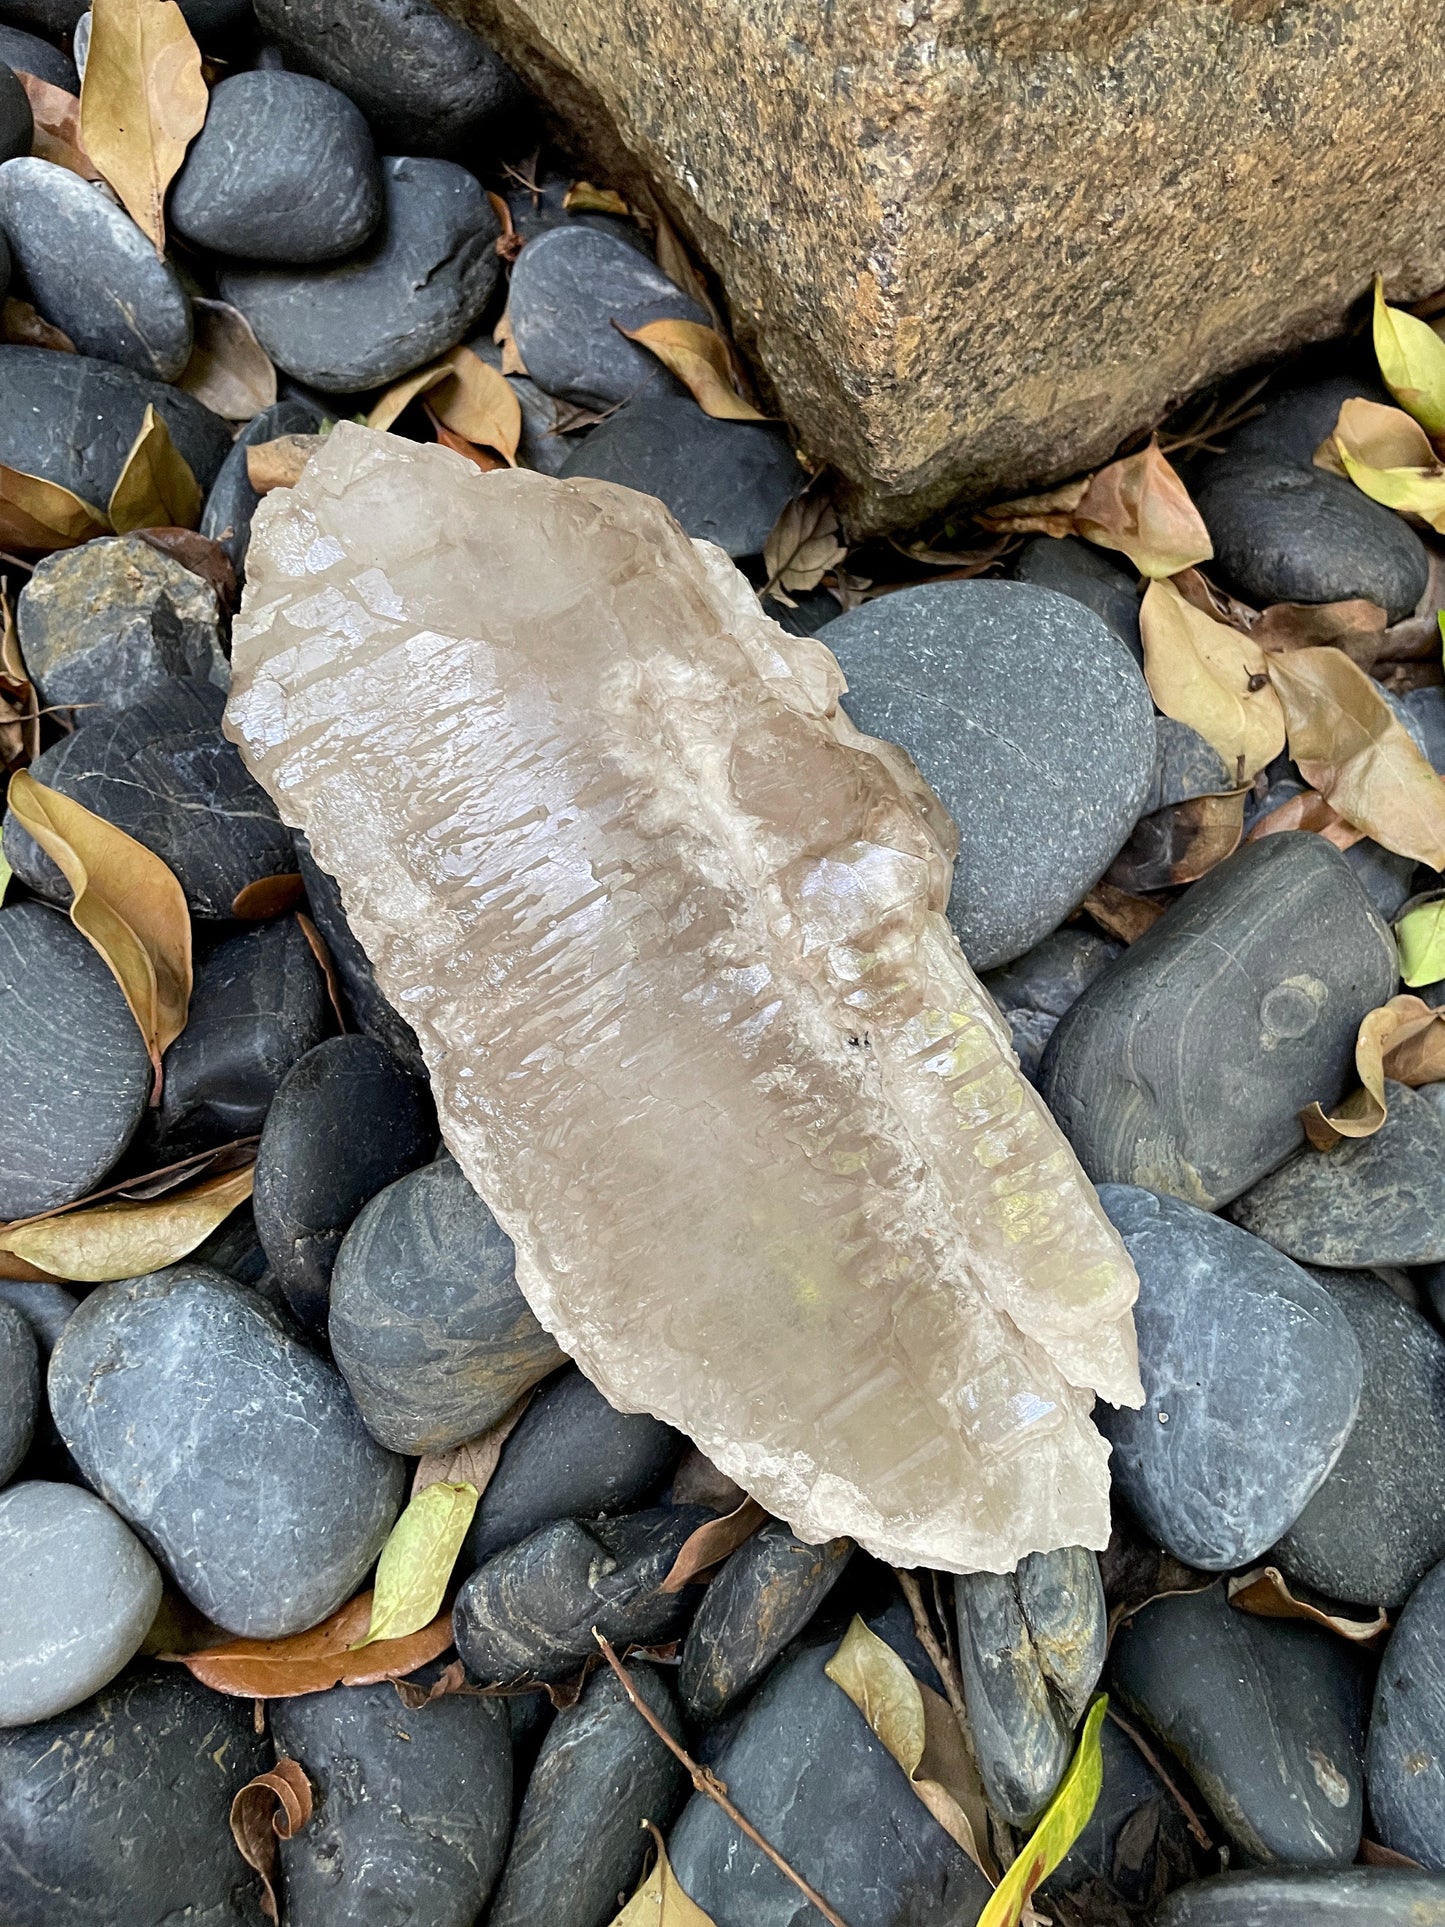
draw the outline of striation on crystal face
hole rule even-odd
[[[455,454],[341,423],[292,489],[266,497],[255,521],[226,728],[288,822],[305,830],[388,994],[421,1040],[447,1143],[516,1246],[517,1281],[540,1319],[615,1405],[664,1417],[806,1540],[851,1535],[883,1560],[957,1570],[1010,1569],[1028,1551],[1106,1543],[1108,1450],[1089,1419],[1093,1395],[1139,1405],[1131,1262],[1043,1104],[1017,1070],[1006,1030],[945,924],[953,827],[903,751],[859,734],[838,706],[843,679],[827,648],[779,629],[722,552],[688,540],[657,501],[610,484],[477,469]]]

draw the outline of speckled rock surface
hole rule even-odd
[[[0,1487],[13,1477],[29,1451],[35,1431],[41,1396],[39,1353],[36,1337],[29,1322],[9,1304],[0,1303]]]
[[[1157,1916],[1157,1927],[1445,1927],[1445,1881],[1426,1872],[1365,1867],[1323,1873],[1255,1871],[1234,1872],[1191,1885],[1172,1895]]]
[[[1381,1661],[1370,1724],[1367,1764],[1371,1818],[1380,1841],[1438,1872],[1445,1871],[1445,1565],[1438,1565],[1419,1583],[1398,1619]]]
[[[0,23],[0,61],[16,72],[28,72],[73,94],[78,94],[79,82],[74,63],[68,55],[48,41],[19,27]]]
[[[1071,925],[1059,929],[1009,965],[984,974],[982,982],[1008,1022],[1015,1052],[1026,1075],[1035,1076],[1043,1049],[1059,1021],[1090,983],[1123,952],[1124,946],[1083,926]]]
[[[1139,623],[1139,591],[1128,563],[1076,537],[1033,536],[1026,540],[1012,562],[1013,579],[1068,595],[1092,608],[1127,646],[1142,668],[1143,655]]]

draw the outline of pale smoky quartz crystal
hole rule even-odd
[[[1138,1405],[1133,1267],[1061,1133],[1016,1066],[1005,1027],[945,923],[954,828],[903,752],[859,733],[838,706],[843,679],[827,648],[779,629],[720,550],[688,539],[657,501],[610,484],[480,470],[452,452],[341,423],[292,489],[271,493],[256,514],[226,727],[254,773],[333,877],[384,990],[415,1030],[429,1067],[447,1144],[516,1244],[517,1280],[538,1316],[615,1405],[662,1416],[807,1540],[850,1534],[883,1560],[957,1570],[1010,1569],[1028,1551],[1106,1543],[1109,1451],[1089,1419],[1093,1396]]]

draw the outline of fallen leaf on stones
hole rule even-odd
[[[509,465],[514,465],[522,426],[519,400],[503,374],[465,347],[456,347],[435,363],[404,378],[385,392],[366,418],[369,428],[388,430],[411,402],[424,394],[439,421],[467,442],[497,450]]]
[[[231,914],[238,919],[250,921],[265,921],[287,912],[306,900],[304,881],[299,873],[283,873],[257,879],[239,891],[233,901]]]
[[[981,1785],[948,1702],[917,1680],[898,1654],[856,1616],[824,1671],[858,1708],[876,1737],[902,1768],[919,1799],[948,1834],[992,1881],[998,1877],[989,1852],[987,1809]]]
[[[654,249],[657,263],[663,273],[701,306],[716,314],[704,278],[670,221],[654,203],[652,214],[655,228]]]
[[[113,532],[104,512],[57,484],[0,464],[0,545],[10,548],[47,553],[76,546],[98,536]]]
[[[618,329],[629,339],[648,349],[685,385],[706,414],[717,420],[761,421],[768,419],[735,390],[728,345],[717,331],[703,323],[682,319],[664,319],[647,323],[635,330]]]
[[[642,1885],[612,1921],[612,1927],[716,1927],[712,1918],[685,1893],[670,1865],[660,1833],[650,1821],[644,1821],[656,1847],[656,1862]]]
[[[487,198],[500,224],[501,232],[494,243],[494,250],[501,259],[509,264],[513,263],[525,244],[524,237],[517,233],[509,205],[503,196],[492,190],[487,190]]]
[[[626,200],[614,190],[599,187],[585,180],[579,180],[568,189],[562,201],[565,211],[576,213],[594,212],[629,218],[633,211]]]
[[[1268,657],[1268,674],[1284,708],[1290,752],[1305,782],[1320,793],[1341,816],[1390,850],[1438,868],[1445,866],[1445,786],[1392,711],[1379,686],[1336,648],[1308,648]]]
[[[1234,852],[1242,837],[1244,804],[1248,791],[1193,797],[1141,818],[1107,871],[1107,881],[1125,892],[1138,893],[1186,884],[1198,879]]]
[[[191,301],[194,329],[192,354],[176,384],[226,420],[244,423],[277,401],[277,372],[244,316],[227,302],[195,295]]]
[[[7,803],[17,820],[60,869],[73,890],[70,919],[102,957],[119,984],[144,1038],[155,1071],[158,1100],[163,1052],[184,1028],[192,982],[191,925],[183,890],[169,867],[146,847],[77,802],[36,781],[27,771],[18,771],[10,780]]]
[[[1377,275],[1374,282],[1373,342],[1382,378],[1393,396],[1432,437],[1445,433],[1445,344],[1428,323],[1403,310],[1386,306],[1382,279]]]
[[[667,1594],[680,1592],[686,1585],[727,1558],[758,1531],[771,1515],[751,1497],[746,1497],[732,1512],[699,1526],[685,1541],[659,1590]]]
[[[1221,589],[1197,568],[1191,567],[1177,572],[1170,579],[1186,601],[1206,615],[1248,634],[1252,633],[1261,618],[1257,610]]]
[[[423,1455],[418,1462],[411,1488],[412,1499],[432,1485],[440,1483],[465,1484],[474,1488],[479,1500],[495,1472],[504,1445],[531,1402],[533,1393],[530,1389],[488,1430],[448,1450]]]
[[[796,607],[787,591],[806,592],[816,587],[826,572],[844,561],[848,552],[839,538],[839,518],[830,496],[808,492],[786,503],[765,542],[763,558],[768,577],[761,597],[770,596],[789,607]]]
[[[162,254],[165,240],[164,201],[167,190],[205,118],[209,99],[198,49],[176,0],[92,0],[90,45],[81,89],[79,126],[82,146],[136,223]]]
[[[234,1639],[194,1652],[164,1652],[157,1657],[184,1665],[197,1679],[214,1690],[241,1697],[280,1698],[325,1691],[339,1684],[368,1685],[411,1674],[446,1650],[452,1643],[451,1614],[446,1610],[410,1637],[379,1641],[360,1648],[357,1643],[370,1621],[373,1595],[368,1590],[356,1596],[319,1625],[303,1633],[277,1640]]]
[[[1214,549],[1204,524],[1181,480],[1153,440],[1146,449],[1108,465],[1092,477],[1074,512],[1074,530],[1087,541],[1124,552],[1143,575],[1161,579],[1212,557]]]
[[[7,713],[0,727],[0,749],[8,771],[34,761],[40,752],[39,702],[21,654],[15,617],[6,582],[0,578],[0,690]]]
[[[329,999],[339,1032],[344,1035],[348,1029],[345,1006],[336,969],[330,953],[313,920],[306,913],[297,911],[297,921],[313,954],[321,968],[327,985]]]
[[[1403,411],[1356,397],[1343,403],[1334,431],[1314,454],[1315,465],[1346,477],[1372,499],[1399,512],[1413,514],[1438,530],[1445,528],[1445,471],[1421,426]]]
[[[28,97],[34,122],[32,153],[37,157],[63,167],[90,181],[100,181],[101,175],[85,151],[80,131],[81,103],[79,97],[34,75],[17,70],[17,76]]]
[[[170,526],[137,528],[134,533],[158,552],[170,556],[210,585],[223,608],[232,609],[237,602],[237,586],[234,568],[226,552],[219,542],[192,529]]]
[[[502,349],[501,372],[505,375],[527,375],[528,371],[515,341],[510,320],[509,308],[505,308],[493,331],[493,341]]]
[[[1085,1718],[1076,1751],[1047,1809],[979,1916],[976,1927],[1017,1927],[1037,1887],[1061,1862],[1091,1817],[1102,1787],[1103,1769],[1099,1735],[1108,1702],[1105,1695],[1095,1697]]]
[[[1139,613],[1146,679],[1156,704],[1164,714],[1195,729],[1218,752],[1243,785],[1285,746],[1284,711],[1267,678],[1267,656],[1255,640],[1216,620],[1186,601],[1171,581],[1152,581],[1145,593]]]
[[[1044,492],[1010,500],[978,511],[976,518],[984,528],[1001,533],[1018,535],[1036,533],[1062,538],[1075,533],[1074,514],[1088,489],[1092,478],[1083,477]]]
[[[439,1699],[456,1695],[475,1696],[491,1696],[495,1689],[473,1687],[466,1681],[465,1668],[460,1660],[452,1660],[428,1686],[420,1686],[403,1679],[396,1679],[391,1682],[402,1704],[409,1710],[414,1711]]]
[[[263,443],[253,444],[246,449],[247,480],[258,495],[264,495],[277,488],[295,486],[309,460],[323,444],[325,437],[317,434],[288,434]]]
[[[297,1761],[281,1757],[273,1770],[259,1774],[237,1792],[230,1807],[230,1827],[236,1845],[245,1862],[257,1872],[262,1882],[261,1911],[269,1921],[280,1921],[274,1883],[279,1841],[292,1839],[308,1822],[313,1810],[312,1788],[304,1770]]]
[[[1126,892],[1106,882],[1100,882],[1084,899],[1081,907],[1108,934],[1127,944],[1137,941],[1164,913],[1165,906]]]
[[[1308,790],[1289,798],[1282,804],[1259,819],[1251,829],[1246,841],[1252,842],[1269,835],[1286,831],[1301,830],[1318,833],[1342,851],[1350,848],[1363,839],[1365,833],[1349,824],[1315,791]]]
[[[480,1493],[472,1483],[437,1481],[413,1496],[394,1526],[378,1560],[370,1624],[358,1647],[384,1640],[406,1639],[431,1621],[442,1604],[457,1556],[476,1510]]]
[[[507,462],[488,448],[476,445],[453,431],[437,416],[429,404],[424,402],[423,409],[432,427],[438,443],[468,460],[484,473],[496,472],[515,465]]]
[[[1227,1591],[1229,1603],[1248,1613],[1261,1617],[1307,1621],[1325,1628],[1354,1644],[1365,1646],[1378,1642],[1389,1629],[1389,1618],[1381,1607],[1371,1619],[1359,1619],[1328,1611],[1296,1596],[1281,1572],[1274,1566],[1266,1566],[1229,1577]]]
[[[1379,1130],[1388,1116],[1383,1084],[1388,1080],[1415,1087],[1445,1079],[1445,1010],[1433,1008],[1417,997],[1401,993],[1365,1016],[1356,1034],[1355,1063],[1361,1087],[1350,1095],[1328,1115],[1317,1102],[1300,1113],[1307,1136],[1316,1150],[1329,1151],[1343,1138],[1367,1138]]]
[[[1357,1860],[1360,1865],[1390,1867],[1425,1871],[1423,1863],[1366,1837],[1361,1841]]]
[[[188,1191],[171,1191],[155,1202],[117,1201],[39,1220],[0,1232],[0,1249],[65,1280],[96,1284],[145,1275],[185,1258],[252,1193],[254,1166],[207,1179]]]
[[[44,319],[30,303],[13,296],[7,296],[0,306],[0,336],[7,344],[37,347],[72,354],[77,352],[75,345],[67,334]]]
[[[1360,598],[1317,605],[1286,603],[1270,605],[1260,616],[1249,632],[1265,651],[1283,651],[1312,646],[1332,646],[1340,648],[1362,669],[1368,670],[1379,655],[1388,624],[1387,611],[1367,599]]]
[[[1445,978],[1445,898],[1435,898],[1407,911],[1395,925],[1402,981],[1411,988],[1434,984]]]
[[[175,447],[163,416],[148,402],[141,425],[113,489],[108,506],[109,522],[119,535],[148,527],[179,527],[193,530],[199,519],[205,496],[186,460]]]

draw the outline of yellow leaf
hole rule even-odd
[[[381,397],[368,417],[368,427],[388,430],[410,402],[424,394],[439,421],[466,442],[495,450],[513,467],[522,427],[520,404],[506,377],[466,347],[456,347],[437,362],[402,379]]]
[[[0,1232],[0,1248],[64,1280],[99,1283],[144,1275],[176,1262],[192,1251],[252,1193],[253,1167],[205,1179],[190,1190],[173,1192],[149,1201],[112,1200],[84,1210],[49,1217]]]
[[[573,213],[596,212],[629,217],[632,211],[626,200],[614,190],[602,188],[584,180],[575,183],[567,190],[563,202],[564,209]]]
[[[1410,988],[1433,984],[1445,978],[1445,897],[1418,906],[1400,919],[1395,928],[1402,980]]]
[[[648,349],[687,387],[707,415],[719,420],[762,421],[768,419],[738,394],[734,388],[728,348],[720,334],[701,322],[664,318],[633,330],[621,330],[628,338]]]
[[[1313,458],[1315,464],[1341,474],[1348,472],[1341,460],[1339,443],[1358,462],[1378,468],[1428,468],[1435,463],[1435,451],[1421,426],[1403,410],[1356,397],[1343,402],[1334,427]]]
[[[224,301],[197,296],[192,298],[194,341],[191,356],[176,384],[226,420],[244,423],[277,401],[277,373],[243,314]]]
[[[45,553],[76,546],[99,535],[113,532],[105,513],[57,484],[0,464],[0,545]]]
[[[1205,525],[1179,477],[1153,441],[1145,450],[1106,466],[1093,476],[1073,513],[1075,531],[1090,542],[1124,552],[1144,576],[1156,579],[1170,576],[1213,556],[1212,544]]]
[[[7,804],[17,820],[61,870],[73,891],[70,918],[106,963],[119,984],[142,1033],[159,1081],[162,1054],[184,1027],[192,981],[190,918],[181,886],[169,868],[147,848],[78,803],[19,771],[10,780]]]
[[[1246,783],[1284,747],[1284,716],[1279,701],[1266,679],[1269,657],[1248,635],[1215,620],[1184,599],[1170,581],[1152,581],[1144,594],[1140,617],[1146,677],[1157,707],[1166,715],[1195,729],[1220,753],[1238,784]]]
[[[1377,274],[1374,285],[1373,340],[1381,375],[1394,398],[1433,436],[1445,433],[1445,344],[1427,323],[1404,311],[1386,306],[1382,280]]]
[[[140,528],[171,527],[194,529],[199,521],[205,496],[187,462],[175,447],[163,416],[148,402],[141,427],[126,458],[111,495],[108,510],[111,526],[121,535]]]
[[[1385,1080],[1414,1086],[1445,1080],[1445,1010],[1433,1008],[1415,996],[1400,994],[1366,1015],[1358,1028],[1354,1060],[1361,1085],[1328,1115],[1316,1101],[1299,1113],[1310,1143],[1318,1150],[1328,1151],[1343,1139],[1359,1139],[1374,1135],[1387,1119]]]
[[[1105,1696],[1096,1696],[1086,1716],[1075,1754],[1041,1820],[978,1917],[977,1927],[1017,1927],[1037,1887],[1062,1861],[1091,1817],[1102,1787],[1103,1768],[1099,1734],[1108,1703]]]
[[[1306,648],[1268,658],[1268,673],[1283,705],[1291,754],[1305,782],[1322,795],[1340,816],[1391,850],[1438,868],[1445,866],[1445,786],[1395,716],[1378,685],[1336,648]]]
[[[611,1927],[715,1927],[715,1923],[683,1890],[668,1860],[660,1834],[650,1822],[644,1822],[653,1836],[656,1849],[656,1863],[644,1882],[611,1923]]]
[[[1359,489],[1373,500],[1398,512],[1414,515],[1439,532],[1445,533],[1445,469],[1440,466],[1379,468],[1357,458],[1337,436],[1335,444],[1344,473]]]
[[[984,1857],[988,1850],[987,1811],[980,1783],[970,1761],[955,1716],[946,1702],[916,1679],[903,1660],[856,1615],[824,1671],[854,1702],[877,1738],[904,1771],[917,1796],[939,1824],[989,1878],[997,1872]]]
[[[205,118],[209,99],[198,49],[176,0],[93,0],[90,44],[80,98],[80,131],[82,148],[160,254],[164,249],[164,199],[168,188]]]
[[[439,1611],[457,1557],[476,1509],[479,1493],[473,1484],[439,1481],[426,1486],[411,1499],[392,1530],[378,1562],[369,1628],[359,1647],[378,1640],[404,1638],[430,1623]]]

